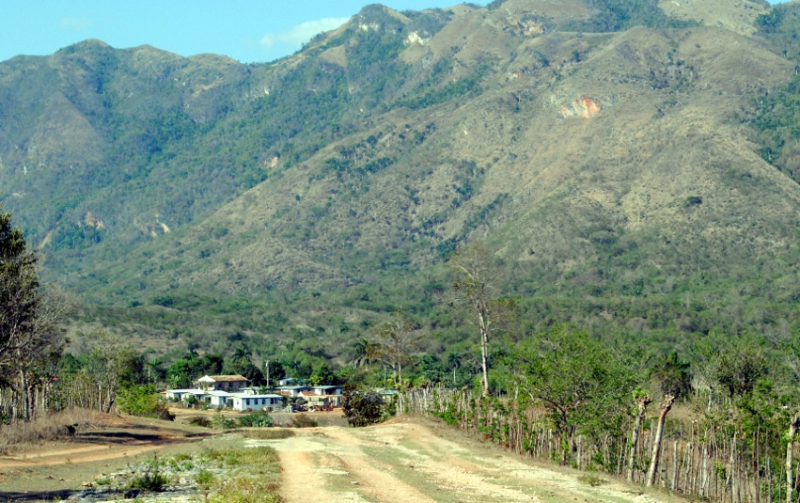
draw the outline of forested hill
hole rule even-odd
[[[444,263],[453,249],[480,241],[505,263],[504,293],[519,296],[529,326],[565,321],[675,343],[715,333],[788,334],[797,323],[800,190],[796,168],[797,106],[798,5],[732,0],[657,3],[653,0],[496,0],[486,7],[464,4],[449,9],[397,12],[379,5],[368,6],[337,30],[317,36],[296,54],[273,63],[245,65],[215,54],[183,58],[148,46],[119,50],[92,39],[45,57],[18,57],[0,64],[0,182],[3,204],[40,250],[46,276],[83,296],[86,318],[130,334],[222,347],[232,341],[295,341],[324,356],[344,357],[343,345],[368,331],[369,324],[397,306],[415,314],[439,337],[433,350],[465,343],[459,317],[434,301],[450,284]]]

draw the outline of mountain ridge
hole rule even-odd
[[[748,306],[760,295],[785,323],[798,324],[790,300],[799,294],[796,260],[799,186],[792,178],[764,160],[746,117],[755,100],[787,84],[796,65],[762,40],[756,20],[769,9],[760,2],[726,2],[711,26],[699,26],[697,5],[683,2],[680,23],[650,1],[566,3],[509,0],[488,6],[400,13],[382,6],[369,6],[337,30],[315,37],[296,54],[269,64],[242,65],[221,55],[183,57],[146,47],[118,50],[90,41],[39,59],[15,58],[0,65],[0,183],[11,189],[3,198],[45,258],[46,274],[125,318],[124,309],[211,309],[207,295],[252,299],[253,306],[281,295],[294,314],[283,321],[260,321],[245,330],[262,331],[265,323],[288,335],[293,325],[312,326],[318,310],[309,292],[325,296],[329,322],[338,308],[350,313],[350,337],[391,305],[430,310],[433,293],[447,283],[443,261],[457,248],[479,240],[493,247],[509,267],[508,292],[540,301],[593,303],[604,307],[670,305],[684,322],[680,327],[644,323],[663,334],[707,333],[714,325],[766,326],[745,307],[729,322],[724,305]],[[707,298],[701,314],[680,305],[687,295]],[[33,199],[53,202],[42,213],[26,203]]]

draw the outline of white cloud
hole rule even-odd
[[[312,37],[320,33],[338,28],[349,20],[349,18],[326,18],[318,20],[305,22],[290,29],[279,33],[266,34],[260,41],[261,45],[267,48],[272,48],[277,44],[286,44],[294,46],[298,46],[305,42],[309,41]]]
[[[84,30],[88,28],[93,24],[93,20],[88,18],[62,18],[59,23],[59,27],[63,30],[76,31],[80,31]]]

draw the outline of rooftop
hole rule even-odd
[[[198,379],[199,382],[240,382],[244,381],[249,382],[249,380],[243,376],[239,375],[210,376],[206,375]]]

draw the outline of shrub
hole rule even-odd
[[[260,428],[271,427],[273,424],[273,418],[264,410],[254,412],[239,418],[239,425],[242,427],[253,427]]]
[[[318,426],[318,422],[304,413],[301,413],[296,416],[292,417],[291,422],[293,427],[297,428],[316,427]]]
[[[149,463],[144,473],[135,475],[128,483],[127,489],[142,489],[147,491],[162,492],[169,483],[169,478],[161,472],[161,460],[156,456]]]
[[[188,419],[188,423],[192,425],[206,428],[210,428],[213,426],[212,422],[208,417],[202,416],[193,416]]]
[[[592,487],[596,487],[606,483],[607,481],[599,477],[592,475],[579,476],[578,481],[579,481]]]
[[[367,426],[379,422],[381,418],[383,401],[379,395],[373,391],[359,391],[350,385],[346,385],[343,394],[343,412],[348,422],[351,426],[360,427]]]
[[[127,414],[138,416],[160,418],[158,419],[173,421],[175,416],[169,412],[165,402],[156,391],[155,387],[151,384],[140,386],[131,386],[120,390],[117,399],[117,407],[120,412]]]
[[[231,429],[236,427],[236,421],[233,419],[227,418],[221,413],[217,413],[212,420],[212,424],[214,428],[222,430]]]

